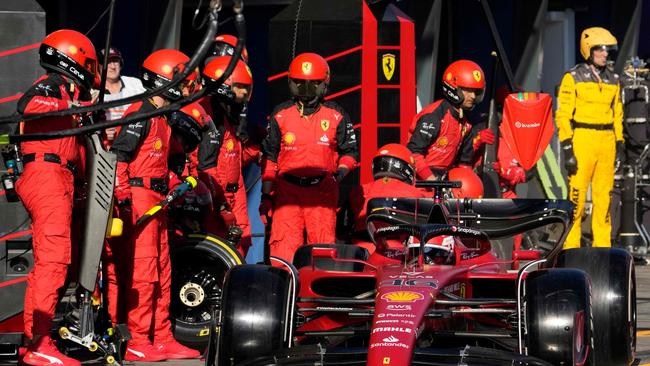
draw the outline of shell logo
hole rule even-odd
[[[73,55],[77,53],[78,51],[77,47],[73,45],[70,45],[68,49],[69,53]]]
[[[391,302],[413,302],[424,299],[424,297],[422,294],[410,291],[396,291],[390,292],[382,295],[381,299],[387,300]]]
[[[479,82],[481,81],[482,76],[480,71],[476,70],[473,71],[473,76],[476,81]]]
[[[154,141],[153,145],[153,149],[157,151],[161,150],[163,145],[162,140],[159,138],[158,138]]]
[[[293,144],[295,142],[296,138],[295,134],[291,132],[287,132],[283,137],[284,142],[289,145]]]
[[[217,79],[223,75],[224,71],[225,70],[219,69],[218,68],[215,72],[215,79]]]
[[[453,76],[451,72],[449,72],[448,74],[447,72],[446,79],[447,81],[451,81]]]
[[[439,138],[436,144],[439,146],[443,147],[447,145],[448,143],[449,142],[447,137],[445,136],[443,136]]]
[[[232,151],[234,148],[234,141],[232,139],[228,139],[226,142],[225,146],[227,151]]]
[[[173,70],[171,66],[169,65],[164,65],[162,68],[163,73],[168,74],[170,74],[172,71]]]
[[[199,119],[201,117],[201,113],[198,109],[194,108],[193,108],[191,112],[192,112],[192,114],[195,119]]]

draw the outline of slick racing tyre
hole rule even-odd
[[[589,280],[586,274],[582,271],[574,269],[561,269],[553,268],[531,272],[526,279],[525,284],[524,306],[525,310],[525,344],[529,355],[543,359],[557,365],[571,365],[584,364],[587,358],[591,341],[591,324]]]
[[[290,274],[283,269],[265,265],[245,265],[236,267],[229,271],[224,283],[218,351],[218,366],[238,364],[244,360],[272,354],[276,351],[286,348],[291,317],[290,310],[293,299],[290,298],[291,288]]]
[[[611,366],[628,365],[633,363],[636,345],[636,288],[635,271],[632,257],[627,251],[617,248],[580,248],[561,251],[556,261],[556,267],[577,268],[586,272],[591,281],[593,326],[594,330],[594,341],[593,350],[590,354],[590,366]]]
[[[231,246],[224,240],[214,236],[202,234],[192,234],[182,239],[182,244],[175,246],[171,253],[172,269],[172,282],[170,311],[173,323],[173,330],[175,338],[184,345],[200,350],[205,349],[211,330],[210,326],[215,308],[220,304],[223,280],[229,269],[244,262],[237,250]]]

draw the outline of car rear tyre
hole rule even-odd
[[[242,264],[243,260],[236,249],[218,237],[197,234],[185,238],[182,244],[175,247],[171,252],[172,270],[172,282],[170,311],[173,323],[173,330],[174,336],[180,343],[198,350],[203,350],[207,346],[215,307],[220,304],[223,281],[228,270],[238,264]]]
[[[628,365],[633,363],[636,345],[636,285],[634,264],[632,256],[625,250],[617,248],[581,248],[562,251],[558,256],[555,267],[577,268],[586,272],[591,281],[593,326],[594,330],[594,347],[590,357],[590,366],[609,366]]]
[[[586,361],[590,347],[591,331],[590,296],[589,280],[586,274],[582,271],[574,269],[553,269],[533,271],[526,277],[524,301],[525,313],[525,343],[529,355],[543,359],[557,365],[576,365]]]
[[[223,291],[221,317],[221,328],[219,333],[218,364],[222,366],[237,364],[241,361],[271,354],[276,351],[287,347],[287,337],[291,314],[288,313],[293,299],[290,299],[291,287],[290,273],[282,269],[264,265],[243,265],[234,268],[228,272],[224,285]]]

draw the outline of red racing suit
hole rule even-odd
[[[417,179],[426,179],[433,174],[441,175],[457,163],[471,164],[473,156],[471,136],[470,131],[472,127],[467,118],[462,116],[447,100],[443,99],[435,102],[427,106],[414,117],[410,130],[411,135],[407,146],[415,158]]]
[[[211,108],[214,123],[210,123],[197,150],[192,153],[191,161],[195,161],[199,177],[209,188],[213,196],[213,214],[209,215],[206,225],[207,230],[225,238],[231,224],[235,224],[243,230],[242,238],[237,248],[244,258],[251,244],[251,235],[250,222],[248,214],[246,191],[242,173],[244,154],[244,148],[237,134],[236,117],[228,114],[220,105],[215,108]],[[218,213],[220,204],[224,203],[228,206],[222,211]]]
[[[34,260],[34,266],[29,274],[24,309],[25,335],[30,339],[36,336],[48,335],[51,328],[56,305],[59,299],[59,291],[64,286],[73,251],[71,237],[74,183],[74,174],[79,156],[79,147],[76,136],[50,140],[22,142],[21,148],[25,165],[24,171],[16,185],[16,190],[32,220],[32,236]],[[79,88],[70,79],[58,74],[50,73],[38,78],[19,100],[17,106],[17,112],[27,115],[68,109],[68,102],[78,101],[80,94]],[[62,130],[75,127],[77,123],[74,116],[53,117],[23,122],[22,133],[42,133]]]
[[[304,107],[302,113],[292,100],[278,105],[271,115],[268,130],[268,134],[262,144],[262,150],[265,156],[263,164],[263,181],[274,181],[273,204],[273,217],[270,241],[270,254],[291,261],[295,252],[303,243],[305,229],[308,243],[335,243],[336,208],[338,203],[339,190],[338,184],[334,176],[339,166],[344,166],[351,170],[356,166],[359,156],[357,139],[351,122],[346,112],[333,102],[325,102],[313,108]]]
[[[135,346],[151,343],[149,338],[152,332],[154,344],[169,342],[173,340],[169,315],[171,272],[167,231],[167,219],[165,215],[157,215],[142,228],[134,228],[132,232],[127,234],[131,236],[126,248],[115,257],[126,261],[129,275],[125,288],[126,302],[127,324],[132,336],[131,344]],[[168,191],[168,160],[170,145],[171,130],[164,117],[155,117],[147,120],[135,122],[121,128],[112,146],[112,150],[116,152],[118,160],[115,195],[118,202],[131,199],[131,212],[123,206],[120,209],[123,220],[130,220],[132,225],[149,209],[161,201]],[[148,100],[132,104],[125,113],[125,116],[132,113],[151,111],[157,107]]]

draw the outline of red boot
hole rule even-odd
[[[22,363],[25,365],[40,366],[50,365],[67,366],[81,366],[80,361],[74,359],[66,356],[59,351],[52,340],[49,336],[42,336],[37,342],[29,346],[22,359]]]
[[[201,355],[199,351],[184,346],[178,342],[174,340],[164,343],[155,344],[154,347],[160,352],[165,354],[168,359],[190,359],[199,358]]]
[[[159,361],[163,361],[168,358],[165,354],[157,350],[157,348],[150,344],[145,344],[143,345],[128,345],[124,359],[124,360],[129,361],[155,362]]]

